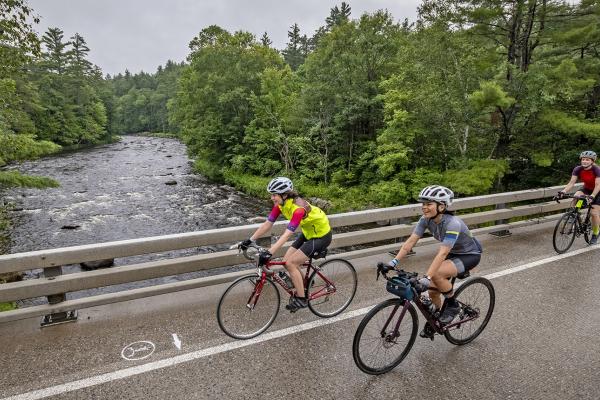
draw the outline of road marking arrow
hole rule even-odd
[[[174,333],[172,334],[173,338],[173,342],[176,347],[180,350],[181,350],[181,345],[182,343],[180,339],[178,338],[177,334]]]

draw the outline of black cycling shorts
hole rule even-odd
[[[445,258],[452,261],[456,267],[459,275],[476,267],[479,263],[481,258],[481,254],[453,254],[451,253]]]
[[[597,195],[592,202],[592,205],[600,205],[600,195]],[[593,191],[585,188],[582,188],[581,191],[586,195],[591,195]]]
[[[319,238],[315,238],[308,240],[305,238],[303,234],[300,234],[296,240],[292,243],[291,247],[298,249],[308,257],[312,255],[316,252],[320,252],[328,247],[332,240],[332,234],[331,230],[326,234]]]

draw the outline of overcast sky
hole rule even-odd
[[[283,49],[287,41],[287,31],[294,22],[298,23],[302,33],[311,36],[317,28],[323,24],[333,6],[340,5],[342,1],[318,0],[28,0],[29,4],[41,18],[41,23],[35,28],[42,35],[49,26],[63,29],[66,40],[77,32],[83,36],[91,50],[89,60],[99,66],[104,73],[116,74],[127,69],[133,73],[141,71],[154,72],[159,65],[164,65],[167,60],[183,61],[189,53],[188,43],[204,28],[214,23],[231,32],[241,29],[252,33],[259,37],[266,31],[273,42],[274,48]],[[387,9],[396,21],[415,20],[417,6],[421,0],[348,0],[352,10],[351,18],[355,19],[365,12]]]

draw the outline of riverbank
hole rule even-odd
[[[396,205],[389,201],[391,194],[389,188],[378,185],[367,187],[362,186],[344,187],[334,183],[320,184],[315,184],[305,179],[300,179],[290,176],[299,192],[304,198],[311,200],[318,206],[325,209],[328,213],[337,213],[392,206]],[[218,168],[198,159],[194,164],[196,172],[216,182],[225,183],[249,195],[259,198],[269,198],[265,188],[272,177],[263,177],[241,173],[225,168]]]

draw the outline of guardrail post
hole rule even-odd
[[[510,236],[513,234],[507,229],[503,229],[498,231],[490,232],[490,234],[499,237],[505,237]],[[507,204],[503,203],[498,203],[500,204],[496,204],[495,208],[496,210],[501,209],[505,209]],[[508,223],[508,219],[502,219],[500,220],[496,220],[495,223],[496,225],[500,225]]]
[[[77,319],[77,310],[71,310],[69,311],[49,314],[44,316],[41,323],[42,327],[69,322],[75,322]],[[58,276],[62,275],[62,266],[44,268],[44,276],[50,280],[54,279]],[[49,304],[56,304],[66,300],[66,295],[63,293],[58,294],[48,295],[47,298]]]

